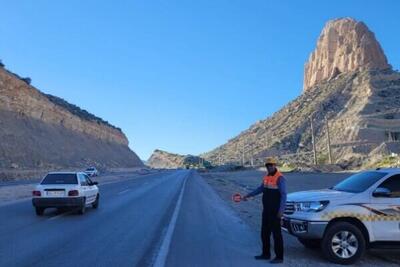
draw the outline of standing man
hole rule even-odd
[[[263,199],[262,197],[263,206],[262,219],[261,236],[263,248],[261,255],[255,256],[255,259],[260,260],[268,260],[271,258],[270,249],[270,237],[272,232],[274,243],[275,258],[269,263],[283,263],[283,240],[281,230],[281,217],[282,217],[286,202],[286,183],[285,179],[276,167],[277,162],[274,158],[268,157],[265,162],[265,166],[267,170],[267,174],[263,179],[263,183],[256,189],[242,198],[246,201],[250,197],[263,193]]]

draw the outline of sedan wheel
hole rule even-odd
[[[82,215],[83,214],[85,213],[86,209],[86,199],[84,199],[83,202],[82,206],[80,207],[78,213]]]
[[[97,209],[99,205],[99,194],[97,194],[95,202],[92,204],[92,207],[95,209]]]
[[[35,208],[36,215],[41,216],[42,216],[44,212],[44,208],[36,207]]]

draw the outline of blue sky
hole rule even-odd
[[[2,1],[2,21],[0,25],[0,58],[12,72],[32,78],[32,84],[44,92],[61,97],[122,128],[130,142],[130,147],[143,159],[147,159],[155,148],[183,154],[196,154],[208,151],[232,138],[258,120],[266,118],[301,93],[304,63],[315,46],[317,38],[327,20],[339,17],[351,16],[366,23],[375,34],[394,69],[400,69],[400,19],[398,13],[400,9],[400,1],[347,0],[325,1],[244,1],[226,0],[192,1],[30,1]]]

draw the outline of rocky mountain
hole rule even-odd
[[[173,169],[180,168],[199,167],[203,165],[208,165],[208,162],[206,162],[201,158],[197,156],[189,155],[182,155],[171,153],[157,149],[156,149],[148,160],[147,165],[153,168]]]
[[[143,166],[142,162],[134,152],[129,149],[127,138],[120,129],[76,106],[71,104],[60,98],[46,94],[31,86],[29,77],[24,79],[5,69],[2,63],[0,69],[0,168],[35,169],[41,168],[45,169],[73,167],[85,167],[89,165],[94,165],[98,167],[126,167]]]
[[[331,146],[332,161],[339,164],[356,166],[361,164],[372,155],[376,156],[377,148],[386,143],[385,148],[390,147],[393,152],[399,152],[400,128],[400,73],[394,71],[388,63],[384,54],[373,34],[364,23],[347,18],[330,21],[325,26],[318,41],[317,47],[306,64],[304,79],[304,89],[301,95],[265,120],[259,121],[223,145],[201,156],[217,164],[236,161],[245,163],[261,161],[267,155],[281,156],[283,160],[311,163],[313,160],[311,126],[312,118],[317,153],[319,162],[327,162],[328,155],[328,128]]]
[[[309,60],[305,65],[303,89],[307,90],[322,81],[334,77],[340,73],[344,73],[362,69],[379,69],[384,70],[390,68],[385,55],[380,45],[373,34],[364,23],[355,20],[351,18],[345,18],[330,21],[326,24],[318,40],[316,50],[310,54]]]

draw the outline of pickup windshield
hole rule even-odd
[[[45,178],[43,180],[41,184],[78,184],[78,183],[76,175],[77,174],[63,173],[55,174],[47,174]]]
[[[367,189],[387,174],[388,173],[380,172],[369,171],[365,172],[361,172],[353,175],[347,178],[332,188],[333,190],[349,192],[354,193],[359,193],[364,191]]]

